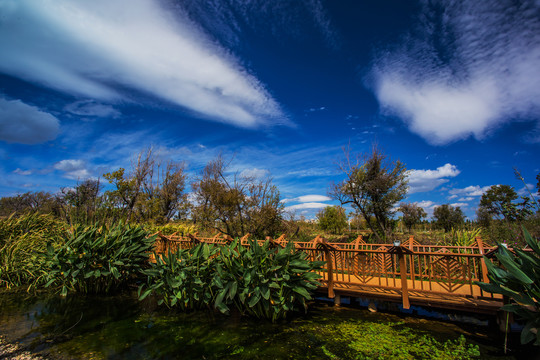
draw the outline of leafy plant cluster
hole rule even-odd
[[[148,255],[152,251],[155,239],[154,237],[147,237],[147,232],[140,227],[133,227],[129,225],[120,224],[112,227],[104,227],[93,226],[87,227],[79,226],[74,228],[69,234],[65,242],[56,247],[49,243],[44,255],[48,281],[46,287],[53,286],[61,289],[61,294],[66,295],[69,291],[84,293],[108,293],[116,291],[127,285],[136,278],[148,263]]]
[[[42,254],[45,250],[48,243],[55,243],[64,237],[67,233],[66,225],[50,215],[27,214],[19,217],[11,216],[5,219],[0,219],[0,287],[9,288],[25,285],[34,286],[44,283],[43,275],[46,271],[44,259]]]
[[[251,241],[248,246],[241,246],[237,240],[230,244],[217,247],[206,244],[201,244],[189,250],[183,250],[160,257],[156,256],[156,263],[149,269],[144,271],[148,280],[139,290],[140,300],[154,293],[159,299],[159,304],[164,303],[170,307],[177,306],[183,309],[194,309],[206,307],[213,307],[224,313],[228,313],[233,306],[242,313],[275,321],[285,317],[290,312],[307,307],[306,301],[311,299],[311,292],[317,287],[319,275],[312,271],[321,267],[322,262],[310,262],[304,252],[295,252],[290,243],[286,248],[274,247],[268,242],[260,245],[255,241]]]
[[[196,226],[189,224],[172,222],[162,225],[153,225],[155,224],[145,226],[148,232],[152,234],[160,232],[164,235],[171,235],[175,233],[182,236],[195,233],[197,230]]]
[[[526,321],[525,326],[521,334],[521,343],[528,343],[535,340],[535,345],[540,345],[540,241],[533,238],[524,228],[523,230],[525,241],[532,250],[532,252],[526,252],[517,248],[513,249],[513,253],[504,246],[498,246],[496,257],[503,269],[495,264],[485,257],[485,261],[489,274],[490,283],[477,283],[483,290],[508,296],[513,302],[502,307],[502,310],[508,311],[514,313]]]

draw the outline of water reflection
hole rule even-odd
[[[8,341],[17,342],[29,349],[55,358],[108,359],[190,359],[243,358],[247,359],[326,358],[352,358],[374,355],[364,352],[365,341],[372,335],[373,349],[378,346],[387,351],[385,340],[392,346],[392,340],[399,339],[404,342],[435,341],[430,346],[441,349],[446,341],[457,341],[460,335],[465,335],[468,343],[480,344],[483,359],[501,355],[501,345],[496,334],[488,334],[489,329],[459,326],[455,324],[390,314],[378,313],[374,314],[362,309],[334,308],[322,303],[315,304],[308,315],[299,317],[277,324],[247,319],[236,314],[225,316],[209,311],[182,313],[157,307],[151,299],[141,303],[136,300],[135,293],[108,297],[74,296],[64,298],[43,294],[32,296],[25,293],[0,293],[0,332]],[[423,357],[420,349],[409,348],[397,349],[407,356]]]

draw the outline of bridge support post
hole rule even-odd
[[[337,307],[341,306],[341,295],[339,294],[335,294],[334,301],[334,306],[339,306]]]

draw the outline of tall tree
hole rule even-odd
[[[362,215],[379,241],[383,241],[392,231],[391,217],[394,213],[393,209],[394,205],[404,198],[407,192],[407,177],[405,165],[399,161],[390,161],[383,152],[374,146],[370,154],[351,154],[349,148],[344,149],[345,158],[337,164],[345,176],[344,180],[337,184],[332,184],[329,193],[335,199],[339,200],[341,205],[350,204]]]
[[[344,208],[339,206],[328,206],[321,210],[317,214],[318,224],[321,229],[332,232],[336,234],[341,233],[341,231],[347,227],[347,215]]]
[[[493,185],[482,195],[479,206],[483,208],[493,216],[501,220],[505,220],[507,223],[515,221],[520,221],[532,213],[531,208],[530,199],[526,197],[522,197],[520,202],[515,202],[518,200],[518,196],[514,188],[508,185]]]
[[[261,179],[251,176],[244,176],[237,174],[227,174],[228,164],[226,164],[222,156],[218,156],[215,160],[209,162],[204,169],[197,180],[191,185],[195,196],[192,214],[193,219],[207,227],[215,229],[225,234],[236,237],[249,233],[258,237],[275,234],[280,226],[283,210],[283,206],[280,202],[279,192],[269,177]]]
[[[427,215],[423,208],[413,203],[401,203],[398,210],[403,213],[403,222],[407,228],[410,233],[413,226],[421,222]]]
[[[460,226],[464,223],[465,217],[460,207],[453,207],[449,204],[443,204],[445,205],[438,206],[434,208],[433,217],[437,226],[441,227],[446,232],[450,231],[453,227]]]

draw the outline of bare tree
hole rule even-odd
[[[283,206],[280,202],[279,192],[272,182],[271,178],[258,179],[252,176],[242,176],[237,173],[227,176],[228,165],[220,154],[215,160],[209,162],[203,170],[198,180],[191,185],[195,196],[195,202],[192,213],[193,219],[207,227],[213,228],[225,234],[235,237],[249,233],[255,236],[273,235],[279,228],[283,210]]]

